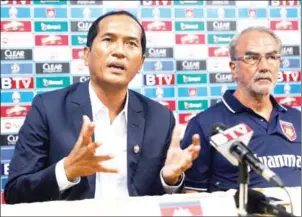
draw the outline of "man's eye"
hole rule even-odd
[[[278,56],[272,55],[270,56],[265,57],[268,59],[274,60],[278,59]]]
[[[127,44],[129,44],[131,46],[137,46],[137,44],[135,42],[131,41],[127,42]]]
[[[103,41],[108,41],[108,42],[112,41],[111,38],[104,38]]]
[[[249,60],[258,60],[258,56],[250,55],[244,57],[246,58],[244,59]]]

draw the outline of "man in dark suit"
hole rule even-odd
[[[136,18],[128,12],[122,11],[109,13],[97,19],[88,30],[87,45],[84,49],[84,60],[90,71],[90,82],[78,83],[66,88],[38,95],[33,100],[32,107],[19,133],[19,138],[11,161],[8,181],[5,187],[5,199],[7,203],[14,203],[59,200],[76,200],[88,198],[101,198],[113,196],[132,196],[159,195],[167,193],[181,192],[184,177],[183,172],[191,166],[193,160],[197,157],[200,148],[198,135],[193,136],[193,144],[183,151],[179,144],[180,131],[175,126],[174,114],[163,106],[135,92],[128,89],[128,84],[140,70],[145,58],[146,41],[144,29]]]

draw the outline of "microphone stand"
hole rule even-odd
[[[239,162],[239,185],[240,183],[239,190],[239,216],[247,216],[247,207],[248,189],[249,177],[248,166],[247,164],[243,162]]]

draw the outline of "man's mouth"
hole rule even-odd
[[[116,70],[125,70],[125,66],[123,64],[119,63],[112,63],[108,65],[108,67]]]
[[[257,78],[255,79],[256,83],[258,81],[268,81],[272,82],[272,79],[268,77],[263,77],[261,78]]]

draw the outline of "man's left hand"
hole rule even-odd
[[[162,171],[162,175],[165,182],[169,185],[175,185],[178,181],[180,177],[183,173],[184,172],[192,166],[192,162],[196,159],[199,153],[200,149],[200,139],[198,134],[194,134],[192,137],[192,144],[185,149],[181,149],[180,144],[180,131],[179,126],[176,126],[173,131],[170,146],[167,153],[167,157]]]

